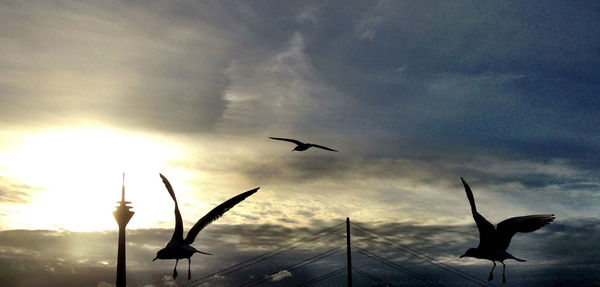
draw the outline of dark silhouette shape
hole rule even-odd
[[[473,195],[469,186],[461,176],[461,180],[464,186],[466,194],[470,204],[473,217],[477,225],[480,236],[480,241],[478,247],[469,249],[459,258],[466,257],[472,257],[490,260],[494,264],[489,274],[488,281],[493,280],[493,271],[496,266],[495,260],[501,262],[503,266],[503,270],[502,275],[504,284],[506,282],[505,273],[505,265],[503,261],[507,259],[513,259],[520,262],[525,262],[526,260],[517,258],[505,251],[510,243],[512,237],[518,232],[532,232],[550,223],[555,219],[554,214],[544,214],[523,216],[510,218],[498,223],[496,228],[481,215],[477,212]]]
[[[292,151],[304,151],[312,147],[320,148],[326,150],[335,152],[339,152],[338,151],[327,147],[315,144],[308,143],[304,143],[294,139],[282,138],[273,137],[269,137],[270,139],[291,142],[297,145]]]
[[[159,259],[175,259],[176,263],[173,272],[173,278],[177,277],[176,267],[179,259],[188,258],[188,281],[191,277],[190,267],[191,263],[191,256],[195,253],[199,253],[209,255],[213,255],[208,253],[200,251],[191,246],[199,232],[208,225],[222,216],[226,212],[237,204],[256,192],[259,188],[253,189],[238,195],[228,200],[214,208],[197,222],[189,231],[185,239],[183,237],[183,224],[181,215],[178,206],[174,191],[168,180],[160,173],[163,182],[170,195],[175,203],[175,228],[171,239],[166,246],[166,247],[158,251],[156,256],[152,261]]]
[[[125,287],[126,285],[126,226],[134,214],[135,212],[130,210],[132,207],[127,204],[132,203],[124,200],[125,196],[124,179],[125,176],[123,172],[122,199],[119,203],[119,205],[113,213],[115,219],[119,227],[118,248],[117,266],[116,287]]]

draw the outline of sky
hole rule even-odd
[[[600,96],[600,3],[591,1],[238,1],[0,1],[0,263],[0,285],[23,286],[69,285],[112,286],[115,274],[117,226],[111,213],[120,197],[123,172],[127,197],[136,212],[128,226],[128,273],[130,286],[179,286],[185,278],[172,279],[172,261],[150,261],[169,239],[173,226],[173,204],[158,175],[162,172],[174,186],[186,230],[210,209],[229,198],[258,186],[260,190],[202,231],[193,245],[214,255],[192,257],[192,278],[218,270],[349,219],[484,280],[492,264],[484,260],[457,259],[466,249],[477,246],[477,232],[460,179],[461,175],[472,187],[479,211],[493,224],[517,215],[555,213],[556,221],[533,233],[516,235],[508,251],[528,262],[507,261],[507,286],[598,286],[600,229]],[[335,243],[327,241],[232,277],[220,278],[222,286],[236,286],[251,279],[284,271],[272,283],[290,287],[319,276],[325,268],[283,270],[285,266]],[[364,247],[449,286],[464,286],[465,282],[364,239]],[[363,269],[395,284],[421,284],[355,252]],[[270,140],[268,136],[293,138],[334,148],[337,153],[316,149],[291,153],[294,144]],[[343,276],[324,285],[344,281]],[[178,265],[182,275],[186,263]],[[500,284],[498,267],[495,284]]]

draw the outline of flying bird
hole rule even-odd
[[[308,143],[304,143],[300,141],[293,139],[283,138],[273,137],[269,137],[270,139],[291,142],[297,145],[292,151],[304,151],[312,147],[320,148],[326,150],[336,152],[338,151],[327,147],[315,144]]]
[[[167,178],[160,174],[160,176],[164,184],[175,204],[175,228],[171,240],[167,243],[166,247],[158,251],[156,256],[152,261],[159,259],[175,259],[176,263],[173,272],[173,278],[177,277],[176,267],[179,259],[188,258],[188,281],[191,277],[190,267],[191,263],[191,256],[196,253],[211,255],[213,254],[200,251],[191,246],[199,232],[208,225],[222,216],[226,212],[245,199],[256,192],[259,188],[253,189],[240,194],[224,202],[213,209],[203,217],[189,230],[185,239],[183,237],[183,224],[177,201],[172,187]]]
[[[520,262],[525,262],[525,260],[515,257],[506,251],[509,246],[512,237],[518,232],[532,232],[550,223],[555,219],[554,214],[547,214],[531,215],[509,218],[497,224],[496,228],[477,211],[472,191],[466,182],[461,176],[461,180],[464,186],[466,194],[470,204],[473,217],[479,230],[480,240],[479,245],[475,248],[468,249],[460,258],[467,257],[472,257],[489,260],[493,262],[493,266],[488,277],[488,281],[493,280],[493,271],[496,266],[496,261],[502,262],[503,267],[502,276],[504,284],[506,281],[504,260],[509,259],[513,259]]]

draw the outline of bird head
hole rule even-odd
[[[475,248],[470,248],[462,255],[458,258],[469,257],[478,257],[478,250]]]
[[[156,257],[151,261],[154,261],[158,259],[168,259],[167,256],[166,251],[164,248],[158,251]]]

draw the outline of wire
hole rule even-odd
[[[185,286],[198,286],[219,278],[220,277],[215,275],[226,275],[251,266],[255,264],[304,245],[329,235],[341,229],[345,222],[343,222],[315,233],[308,236],[289,243],[268,252],[233,265],[187,283]],[[370,238],[383,240],[383,242],[401,251],[409,254],[425,262],[464,278],[481,286],[494,286],[486,282],[456,268],[441,262],[430,256],[419,251],[382,236],[375,232],[351,222],[353,229],[360,231]],[[431,285],[436,286],[444,286],[439,283],[432,281],[417,273],[372,253],[355,245],[354,247],[362,254],[395,269],[410,275]],[[293,270],[322,259],[332,255],[340,251],[344,247],[338,247],[318,254],[299,263],[291,265],[281,270]],[[343,270],[339,269],[306,282],[297,286],[309,286],[335,275]],[[250,287],[271,279],[271,275],[244,283],[240,286]],[[364,271],[353,268],[360,275],[376,281],[381,279]],[[367,238],[358,241],[361,242],[367,240]],[[379,281],[388,284],[390,284],[384,281]]]
[[[216,279],[215,275],[226,275],[260,262],[293,249],[326,236],[342,228],[345,223],[341,223],[334,226],[327,228],[303,238],[297,240],[265,253],[228,267],[189,282],[186,286],[198,286],[200,285]],[[322,233],[325,233],[317,237],[314,237]],[[303,242],[295,246],[292,246],[300,242]]]
[[[304,260],[305,261],[281,268],[281,270],[291,271],[306,265],[320,260],[330,256],[345,248],[343,247],[337,247],[326,251]],[[248,287],[257,285],[271,279],[271,276],[265,276],[264,278],[261,278],[244,283],[239,287]]]
[[[371,258],[376,260],[386,265],[420,280],[432,286],[445,286],[441,284],[433,281],[432,281],[417,273],[401,266],[395,263],[390,261],[371,253],[364,249],[357,247],[355,247],[359,252],[360,253]]]
[[[306,287],[311,286],[321,281],[325,280],[329,278],[337,275],[342,272],[347,270],[347,267],[343,267],[328,273],[321,276],[302,283],[296,286],[297,287]]]
[[[363,276],[374,281],[382,284],[386,284],[390,286],[392,286],[392,284],[378,277],[361,270],[355,267],[352,267],[352,270],[357,272],[358,274]]]
[[[450,272],[454,274],[462,277],[472,282],[481,286],[488,286],[493,285],[467,273],[461,270],[441,262],[432,257],[417,250],[416,250],[380,235],[373,231],[369,230],[365,228],[352,223],[355,229],[362,231],[362,232],[374,234],[376,236],[369,235],[370,237],[383,239],[389,245],[396,245],[407,250],[400,250],[418,258],[419,259],[424,261],[446,271]]]
[[[446,271],[450,272],[454,274],[462,277],[472,282],[481,286],[490,286],[490,283],[484,281],[459,269],[438,261],[438,260],[430,256],[419,251],[397,242],[380,235],[373,231],[369,230],[354,223],[350,223],[354,226],[354,228],[365,233],[369,236],[373,238],[379,238],[387,241],[388,245],[396,245],[406,250],[400,250],[409,254],[419,259],[437,267]],[[369,235],[368,233],[375,235],[376,236]]]

